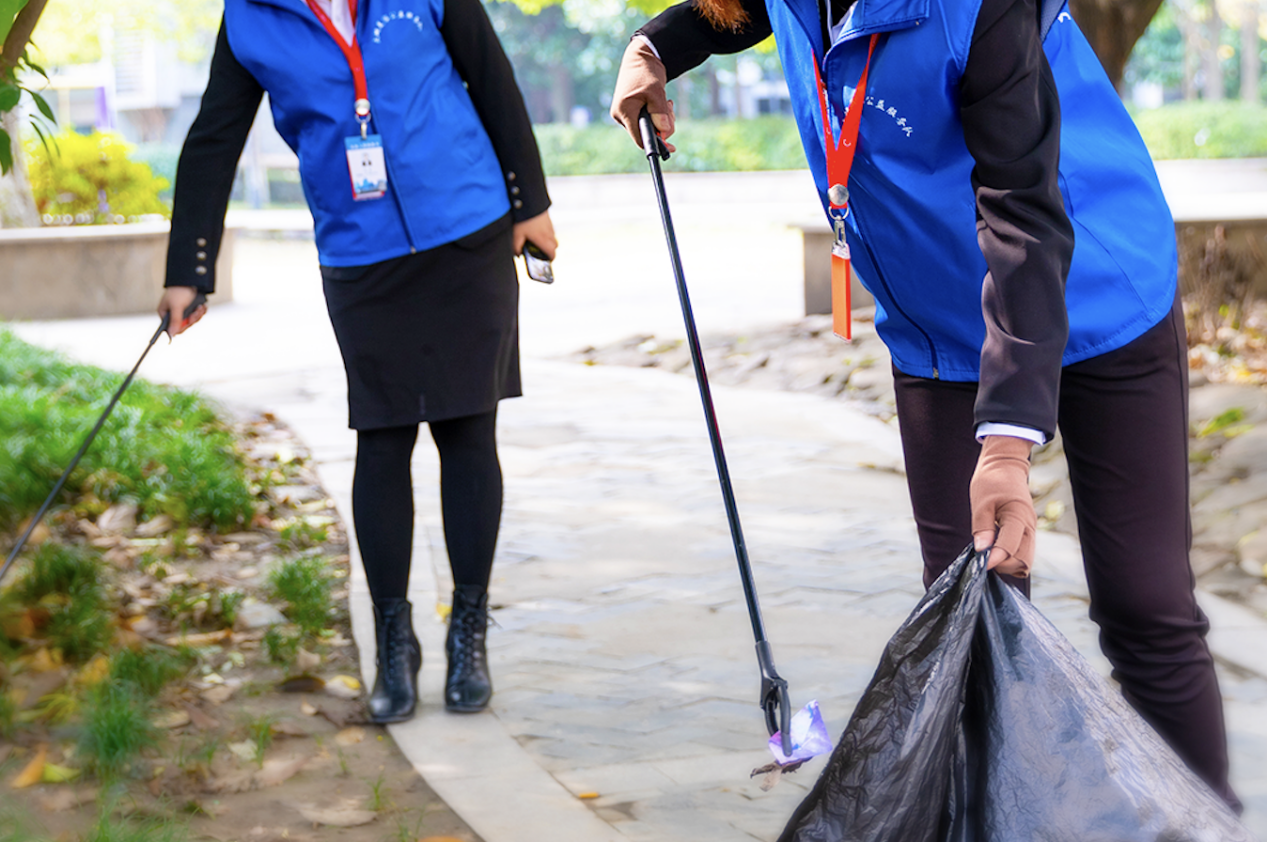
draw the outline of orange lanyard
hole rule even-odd
[[[870,62],[880,34],[875,32],[870,39],[866,63],[858,84],[853,93],[842,125],[839,143],[835,141],[831,126],[829,102],[817,61],[814,66],[825,137],[828,183],[828,197],[831,208],[843,210],[847,207],[848,194],[847,186],[856,148]]]
[[[833,137],[828,100],[817,61],[814,68],[820,103],[824,131],[828,184],[828,196],[835,238],[831,256],[831,289],[833,332],[845,340],[852,339],[851,308],[851,290],[852,282],[849,251],[845,236],[844,221],[848,211],[848,181],[856,150],[870,62],[879,37],[877,32],[871,36],[866,62],[858,84],[853,93],[842,125],[839,143]]]
[[[355,94],[354,110],[357,118],[361,125],[361,135],[365,138],[370,117],[370,105],[362,55],[355,34],[355,28],[357,17],[357,0],[347,0],[353,26],[353,33],[351,43],[345,41],[329,17],[315,0],[307,0],[307,4],[342,51],[347,61],[353,77]],[[333,2],[343,2],[343,0],[333,0]]]

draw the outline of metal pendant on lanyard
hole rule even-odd
[[[871,36],[865,65],[858,84],[853,93],[842,125],[839,143],[835,139],[832,128],[829,102],[817,60],[814,66],[824,129],[828,187],[827,193],[833,230],[832,263],[831,267],[833,332],[845,340],[852,339],[851,310],[851,283],[850,256],[846,236],[845,221],[848,215],[848,181],[857,145],[870,62],[879,37],[877,32]]]
[[[371,109],[362,56],[355,32],[357,17],[357,0],[347,0],[353,28],[351,42],[346,42],[331,19],[315,0],[307,0],[307,4],[342,51],[349,65],[353,78],[355,92],[354,113],[359,124],[362,139],[367,138]],[[332,2],[343,2],[343,0],[332,0]]]

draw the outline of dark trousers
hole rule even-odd
[[[1209,623],[1196,603],[1189,554],[1192,539],[1189,506],[1187,353],[1182,311],[1178,303],[1171,314],[1144,335],[1120,349],[1063,368],[1058,420],[1068,466],[1091,601],[1090,617],[1101,627],[1101,646],[1128,701],[1160,733],[1197,774],[1236,809],[1240,806],[1228,783],[1228,757],[1222,705],[1212,658],[1204,639]],[[926,585],[931,583],[972,540],[968,487],[980,449],[973,434],[976,383],[957,383],[907,376],[895,370],[896,399],[910,492],[924,560]]]

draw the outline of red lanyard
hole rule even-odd
[[[827,171],[829,188],[828,195],[830,206],[835,209],[844,209],[848,202],[847,184],[856,148],[870,62],[880,34],[876,33],[871,36],[866,63],[858,84],[854,91],[842,126],[839,144],[833,139],[827,94],[816,60],[814,66],[821,107],[826,146]]]
[[[340,48],[348,63],[353,77],[356,100],[354,105],[357,118],[361,125],[362,137],[366,135],[370,114],[370,105],[361,51],[355,35],[355,28],[357,16],[357,0],[347,0],[354,30],[350,44],[345,41],[329,17],[315,0],[307,0],[307,4]],[[344,0],[332,0],[332,2],[344,2]]]

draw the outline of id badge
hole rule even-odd
[[[380,198],[386,194],[388,185],[383,146],[379,135],[370,135],[366,137],[345,137],[345,144],[354,199],[358,201]]]
[[[831,292],[833,332],[839,337],[848,341],[852,339],[851,318],[851,280],[850,251],[844,236],[843,223],[837,223],[836,234],[831,253]]]

